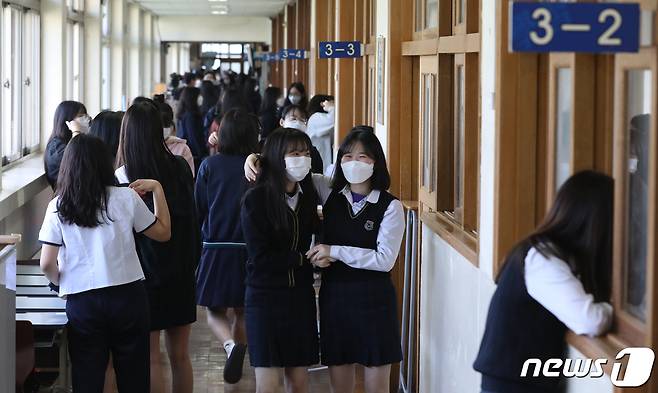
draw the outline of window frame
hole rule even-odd
[[[1,165],[3,169],[7,169],[33,153],[39,150],[41,137],[40,132],[40,57],[41,28],[39,3],[31,1],[11,1],[3,4],[0,10],[0,18],[17,18],[6,25],[2,23],[3,29],[7,28],[12,29],[11,34],[7,35],[5,31],[0,32],[0,53],[9,52],[9,56],[0,56],[10,62],[6,64],[1,64],[0,107],[1,116],[5,121],[9,121],[8,125],[0,124],[2,135],[0,139],[0,149]],[[8,155],[4,155],[6,132],[10,132],[9,141],[14,147]],[[12,41],[7,48],[7,38]],[[6,89],[11,89],[6,98]],[[5,109],[11,112],[8,116]]]
[[[455,14],[451,10],[456,0],[439,0],[439,36],[434,40],[425,40],[436,42],[437,71],[438,79],[436,102],[435,153],[436,180],[437,188],[434,193],[423,185],[423,152],[422,114],[418,121],[421,144],[419,152],[419,200],[421,204],[421,220],[448,242],[472,263],[478,267],[479,218],[480,126],[480,68],[479,0],[464,0],[465,13],[463,22],[459,24],[454,23]],[[455,202],[457,193],[462,195],[463,207],[456,210]],[[463,94],[463,114],[460,110],[459,100],[460,86]],[[462,84],[458,81],[460,69],[463,76]],[[422,106],[423,97],[419,96],[419,110]],[[463,131],[457,127],[463,118]],[[441,23],[447,14],[449,23]],[[419,84],[422,88],[422,64]],[[427,56],[420,56],[421,64]]]
[[[657,48],[642,48],[638,54],[616,54],[615,59],[615,97],[613,163],[613,176],[615,180],[615,191],[613,245],[613,293],[612,300],[615,311],[615,329],[612,333],[624,342],[633,345],[645,345],[649,342],[655,344],[658,340],[655,325],[658,315],[655,311],[656,305],[651,301],[655,298],[658,270],[654,267],[658,256],[657,203],[658,151],[656,131],[656,123],[658,92],[656,85],[658,79]],[[627,176],[628,138],[626,119],[627,111],[627,71],[639,69],[646,69],[652,72],[652,80],[651,107],[653,111],[650,126],[649,169],[647,239],[646,273],[647,272],[646,288],[647,310],[645,323],[631,315],[624,307],[625,280],[626,276],[625,272],[628,247],[627,241],[628,233],[627,209],[628,205],[628,185],[629,177]],[[654,326],[654,331],[649,330]]]

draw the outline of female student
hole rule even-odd
[[[261,162],[262,167],[255,187],[247,192],[243,200],[241,219],[248,254],[245,302],[245,317],[251,365],[255,367],[257,393],[275,392],[278,384],[279,370],[283,367],[287,392],[308,392],[307,367],[318,362],[318,344],[313,269],[305,254],[310,246],[313,233],[317,231],[318,221],[317,211],[318,197],[309,175],[311,166],[310,151],[311,145],[308,136],[300,131],[292,129],[278,129],[271,134],[265,142]]]
[[[474,368],[482,374],[482,392],[520,393],[525,392],[564,392],[564,379],[552,377],[520,377],[524,362],[530,358],[540,359],[542,363],[551,358],[563,358],[566,349],[565,334],[569,328],[576,333],[594,336],[604,333],[610,326],[613,310],[609,302],[611,287],[611,243],[613,204],[613,181],[609,176],[591,171],[584,171],[574,175],[565,182],[558,192],[554,203],[543,222],[533,233],[514,247],[507,257],[497,280],[497,287],[491,301],[484,334]]]
[[[308,104],[308,98],[306,92],[305,85],[301,82],[294,82],[289,86],[284,104],[284,107],[291,105],[297,105],[303,108],[307,108]]]
[[[240,220],[240,202],[248,185],[243,175],[243,167],[246,156],[256,151],[258,143],[258,119],[244,111],[234,109],[226,113],[221,121],[218,154],[208,158],[202,163],[196,183],[195,194],[197,214],[202,223],[202,235],[204,244],[197,276],[197,304],[208,307],[208,323],[214,333],[222,343],[228,358],[224,371],[224,380],[232,384],[240,381],[245,351],[244,314],[243,310],[244,304],[246,265],[247,258]]]
[[[119,154],[117,158],[118,168],[115,173],[120,183],[127,183],[139,178],[154,178],[162,184],[171,214],[172,228],[171,240],[165,243],[156,243],[141,235],[136,236],[138,253],[145,272],[151,319],[151,392],[163,392],[163,377],[160,362],[160,331],[164,330],[172,373],[173,392],[192,392],[193,378],[188,348],[191,324],[196,320],[195,281],[195,270],[200,251],[200,234],[195,212],[192,174],[185,160],[172,154],[165,146],[160,112],[151,102],[141,102],[131,106],[124,116],[120,138]]]
[[[355,364],[364,365],[364,390],[369,393],[388,392],[391,365],[402,360],[395,290],[389,274],[398,256],[405,228],[403,205],[387,191],[390,185],[390,179],[382,146],[370,127],[359,126],[353,129],[343,141],[339,150],[331,194],[323,205],[322,243],[312,248],[307,254],[308,259],[322,266],[322,260],[334,261],[322,271],[322,283],[320,293],[320,325],[322,364],[329,366],[332,389],[336,392],[350,392],[354,391]]]
[[[144,277],[135,248],[133,230],[155,241],[167,241],[170,237],[170,218],[167,204],[161,184],[154,180],[134,180],[129,188],[117,186],[108,150],[101,140],[91,136],[81,135],[70,142],[64,153],[55,198],[49,203],[39,236],[42,246],[40,265],[47,278],[59,287],[59,295],[67,298],[66,310],[68,321],[67,330],[72,367],[73,389],[77,392],[102,392],[106,368],[111,353],[117,380],[119,392],[149,392],[149,311],[147,295],[142,282]],[[147,207],[137,193],[153,201],[154,215]]]
[[[183,157],[188,164],[192,172],[193,176],[196,174],[193,156],[186,140],[179,138],[175,135],[175,128],[173,118],[173,111],[170,105],[162,102],[154,102],[160,112],[163,125],[163,135],[165,143],[168,149],[175,155]]]
[[[282,100],[282,90],[278,87],[270,86],[265,89],[261,107],[259,113],[259,117],[262,128],[261,131],[261,139],[266,139],[269,134],[277,128],[279,127],[279,107]]]
[[[204,134],[203,117],[199,109],[198,100],[200,90],[195,87],[187,86],[182,91],[176,114],[177,119],[176,136],[187,141],[194,158],[195,166],[197,169],[201,162],[208,154],[206,143],[207,136]]]
[[[315,95],[310,101],[308,110],[310,115],[307,122],[307,133],[310,137],[313,144],[318,150],[323,162],[323,171],[332,163],[333,158],[332,149],[335,118],[334,113],[334,97],[326,95]]]
[[[91,123],[90,134],[99,138],[105,142],[112,157],[112,162],[114,164],[118,148],[120,129],[123,116],[123,112],[103,111],[96,116]]]
[[[282,115],[279,123],[281,127],[296,129],[305,133],[307,132],[307,128],[308,114],[304,108],[296,104],[292,104],[282,108]],[[311,157],[312,161],[311,172],[322,174],[323,172],[323,160],[317,148],[311,143]]]
[[[90,120],[85,107],[82,103],[75,101],[63,101],[58,106],[55,112],[53,129],[47,144],[44,156],[44,167],[47,181],[53,190],[55,190],[61,161],[66,147],[72,137],[80,133],[84,133],[88,131]]]

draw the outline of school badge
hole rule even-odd
[[[364,226],[364,228],[368,231],[372,231],[374,228],[374,222],[370,220],[367,220]]]

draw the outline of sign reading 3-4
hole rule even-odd
[[[639,48],[640,22],[640,8],[638,4],[624,3],[576,3],[512,2],[511,14],[510,41],[511,50],[517,52],[585,52],[596,53],[637,52]]]

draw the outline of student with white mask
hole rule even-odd
[[[316,266],[323,268],[320,296],[321,363],[329,366],[333,392],[350,392],[354,391],[355,363],[365,366],[364,384],[368,393],[388,391],[391,365],[402,360],[395,291],[389,273],[397,259],[405,228],[403,207],[399,201],[386,191],[391,184],[383,150],[371,127],[357,126],[347,136],[339,149],[335,176],[332,184],[329,178],[313,174],[312,182],[323,209],[323,219],[320,243],[304,255]],[[256,155],[251,155],[245,163],[245,175],[252,180],[259,171]]]
[[[308,98],[306,92],[305,85],[301,82],[293,82],[288,89],[285,101],[283,106],[297,105],[305,109],[308,105]]]
[[[328,166],[332,163],[333,155],[333,139],[335,118],[334,111],[334,97],[329,95],[317,94],[310,100],[308,111],[310,115],[307,124],[307,134],[310,136],[312,144],[317,147],[323,162],[323,170],[327,170]]]
[[[296,129],[305,133],[307,133],[307,125],[308,115],[306,111],[300,106],[292,104],[283,108],[282,115],[279,123],[281,127]],[[311,158],[312,162],[311,169],[312,173],[316,173],[323,174],[323,159],[319,151],[311,142]]]
[[[276,390],[279,384],[279,374],[283,368],[286,392],[303,393],[308,392],[308,367],[318,363],[319,351],[313,271],[313,267],[305,255],[311,246],[312,236],[318,232],[319,220],[317,213],[318,198],[310,171],[311,163],[310,152],[311,146],[309,136],[295,129],[278,129],[268,136],[259,160],[262,168],[255,187],[246,193],[242,203],[241,222],[248,253],[245,301],[245,317],[250,361],[256,372],[256,392],[268,392]],[[319,263],[326,262],[319,258]]]
[[[186,140],[176,136],[175,127],[173,119],[173,110],[169,104],[159,102],[155,102],[155,104],[158,108],[161,114],[163,126],[163,136],[168,149],[175,155],[183,157],[189,165],[194,178],[196,172],[194,162],[194,158]]]
[[[343,141],[337,156],[337,162],[330,195],[323,205],[322,243],[315,246],[306,255],[312,263],[322,267],[322,283],[320,294],[321,364],[329,366],[332,390],[338,392],[353,392],[355,381],[355,364],[364,365],[364,386],[367,393],[388,391],[391,365],[400,361],[402,357],[396,295],[389,273],[397,259],[405,229],[404,213],[401,202],[386,191],[390,185],[390,179],[382,146],[370,127],[358,126],[353,129]],[[331,261],[328,267],[325,261]]]

